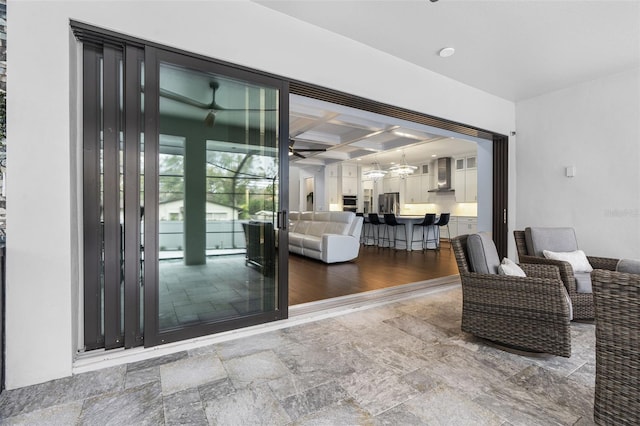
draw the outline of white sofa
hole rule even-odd
[[[298,254],[320,260],[326,263],[344,262],[357,258],[359,252],[363,218],[357,216],[352,212],[290,212],[289,245],[289,251]]]

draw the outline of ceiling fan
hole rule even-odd
[[[275,111],[278,109],[252,108],[228,108],[220,105],[215,101],[216,92],[219,87],[219,83],[215,81],[211,81],[209,85],[212,90],[212,101],[209,103],[203,103],[183,95],[170,91],[166,89],[160,88],[159,93],[161,97],[196,107],[201,109],[208,110],[208,112],[204,119],[204,122],[207,127],[214,127],[217,113],[231,111],[239,111],[243,112],[252,111],[260,112],[269,111]]]
[[[303,159],[308,158],[301,154],[299,153],[301,152],[324,152],[328,149],[324,148],[294,148],[295,140],[290,138],[289,143],[289,153],[290,157],[292,155]]]

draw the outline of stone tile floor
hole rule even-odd
[[[593,323],[572,323],[573,353],[571,358],[509,352],[460,331],[461,291],[457,288],[357,312],[153,359],[82,374],[29,387],[4,392],[0,398],[0,424],[103,425],[185,424],[200,425],[441,425],[592,425],[595,361],[595,332]]]

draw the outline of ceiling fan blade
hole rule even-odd
[[[216,92],[219,87],[219,83],[216,81],[211,81],[209,84],[212,90],[212,101],[207,108],[212,109],[219,111],[243,111],[241,112],[252,111],[258,112],[267,111],[277,111],[277,109],[253,108],[228,108],[217,104],[215,100]]]
[[[295,148],[296,139],[290,138],[289,141],[289,149],[290,153],[298,157],[303,158],[308,158],[300,154],[300,152],[324,152],[328,149],[324,148]]]
[[[218,111],[230,111],[253,112],[276,111],[278,109],[254,108],[227,108],[220,105],[215,102],[214,98],[210,104],[203,103],[195,100],[188,97],[171,91],[166,89],[160,88],[159,94],[162,97],[199,108]]]
[[[162,97],[189,105],[203,109],[211,109],[209,104],[202,103],[198,101],[192,99],[186,96],[170,91],[166,89],[160,88],[159,94],[161,98]]]

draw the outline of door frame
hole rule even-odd
[[[278,125],[279,191],[278,201],[279,217],[285,217],[288,210],[288,135],[289,95],[286,81],[251,70],[246,70],[230,67],[217,61],[147,45],[145,49],[145,175],[152,175],[155,179],[145,179],[144,206],[158,206],[158,152],[160,128],[158,103],[159,93],[159,62],[166,62],[202,72],[212,73],[278,89]],[[174,330],[160,332],[158,315],[159,303],[158,285],[159,281],[159,263],[156,257],[145,259],[144,314],[145,333],[144,346],[148,347],[250,326],[287,318],[288,314],[288,275],[286,267],[288,260],[288,251],[278,250],[276,253],[278,269],[276,273],[277,301],[277,308],[273,311],[250,315],[225,321],[198,324]],[[157,208],[145,208],[145,227],[145,250],[149,253],[158,253],[159,218]],[[280,220],[278,228],[278,247],[288,247],[288,240],[286,221]]]
[[[430,126],[477,138],[493,141],[493,167],[492,182],[493,188],[492,211],[492,235],[500,258],[507,257],[508,233],[508,136],[471,126],[421,113],[331,89],[295,80],[290,80],[289,85],[290,94],[298,95],[340,105]]]
[[[327,88],[268,73],[134,37],[129,36],[77,21],[71,20],[70,25],[75,37],[86,45],[101,46],[114,46],[124,50],[123,45],[145,50],[145,91],[157,90],[158,81],[153,81],[155,77],[147,71],[152,64],[157,65],[158,55],[178,55],[191,61],[203,61],[215,69],[220,69],[231,75],[246,76],[269,82],[277,82],[280,92],[280,111],[286,111],[280,115],[279,151],[280,169],[280,210],[278,217],[281,226],[278,236],[278,247],[288,247],[288,210],[289,190],[288,186],[289,170],[288,150],[289,94],[295,94],[431,126],[461,134],[493,141],[493,217],[492,223],[493,237],[500,257],[507,256],[508,226],[508,137],[502,134],[459,123]],[[286,260],[289,252],[285,250],[280,254],[284,260],[279,262],[278,275],[285,280],[280,286],[278,301],[281,308],[273,318],[253,318],[249,320],[236,322],[232,325],[214,328],[206,325],[195,327],[188,333],[169,333],[158,336],[157,312],[151,312],[145,307],[145,325],[155,329],[156,333],[145,332],[144,345],[150,346],[250,325],[271,320],[288,318],[288,273]],[[158,241],[150,236],[157,235],[156,225],[158,218],[156,209],[145,209],[145,249],[155,253],[158,249]],[[150,91],[145,98],[145,136],[157,135],[159,124],[156,119],[158,106],[149,101],[155,97]],[[145,156],[145,174],[158,175],[157,165],[152,162],[147,163],[147,158],[158,154],[151,149]],[[145,191],[145,205],[155,205],[158,195],[156,191]],[[157,289],[150,290],[152,286],[145,286],[144,299],[157,300]],[[150,267],[146,279],[157,280],[157,271]]]

